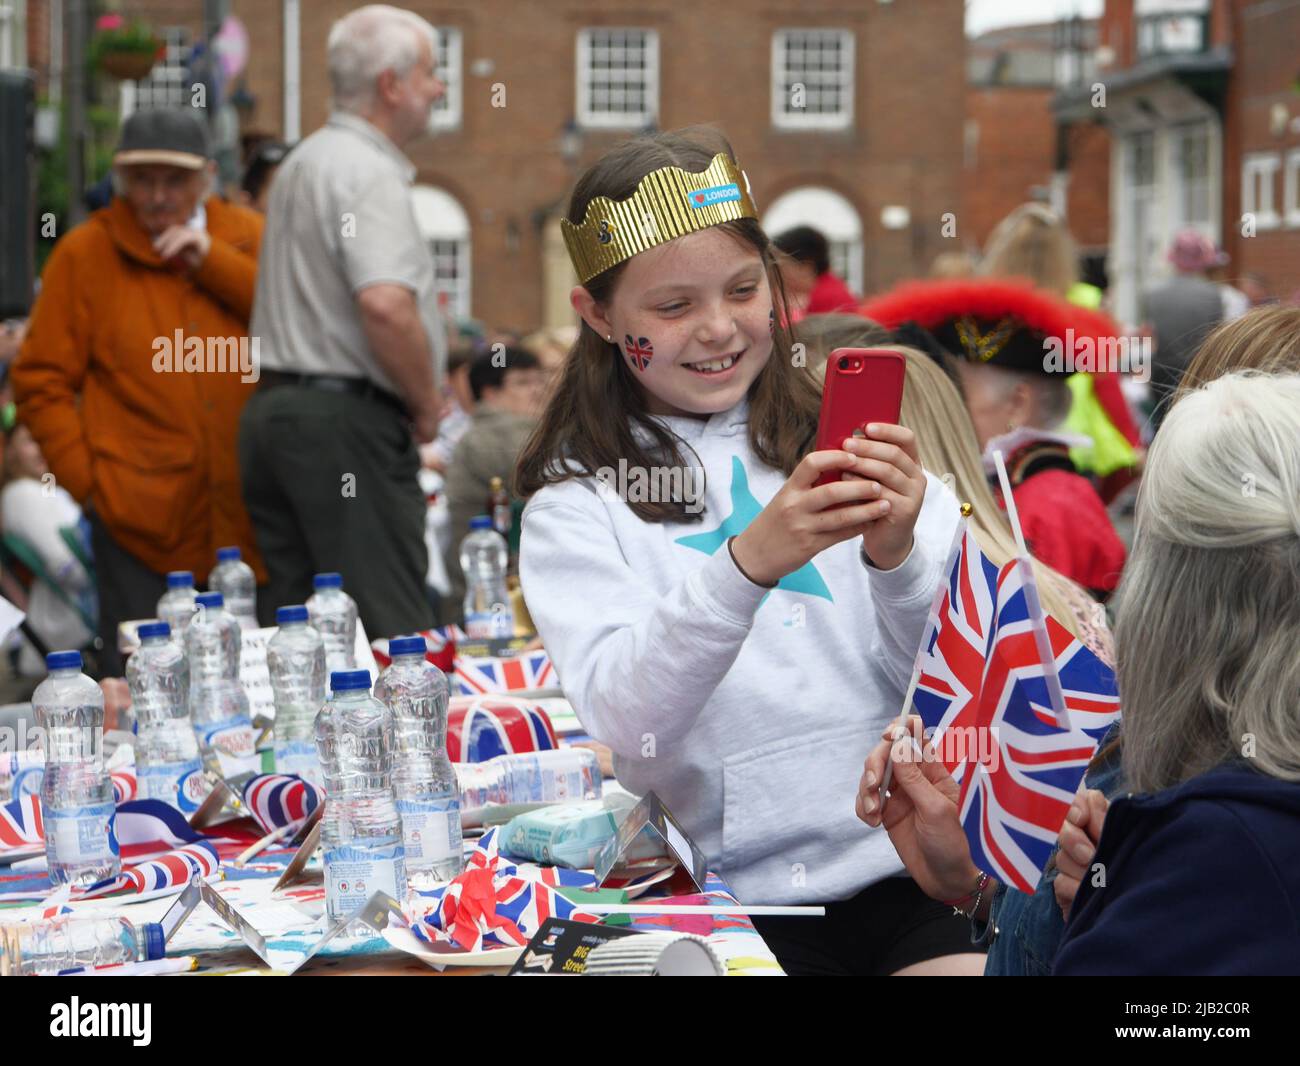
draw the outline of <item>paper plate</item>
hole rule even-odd
[[[415,956],[428,965],[439,970],[449,967],[499,968],[512,966],[524,952],[525,946],[498,947],[472,952],[467,952],[454,947],[431,943],[419,938],[409,930],[391,926],[383,930],[383,937],[390,945]]]

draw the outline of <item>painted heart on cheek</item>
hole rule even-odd
[[[646,337],[642,336],[635,339],[630,334],[626,334],[624,346],[627,354],[639,371],[645,372],[653,356],[653,343]]]

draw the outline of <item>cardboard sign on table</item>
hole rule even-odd
[[[670,891],[674,893],[689,891],[703,893],[707,874],[705,857],[654,791],[649,791],[627,816],[616,835],[607,841],[596,859],[594,870],[598,887],[605,887],[607,881],[631,879],[646,871],[646,844],[650,844],[652,853],[676,868],[668,883]]]
[[[236,933],[253,952],[265,963],[272,964],[267,952],[265,937],[260,933],[226,900],[201,876],[195,876],[164,915],[161,922],[165,939],[170,940],[173,934],[201,903],[209,907],[226,926]]]
[[[170,907],[161,920],[165,940],[169,940],[173,934],[202,902],[265,963],[273,968],[277,966],[268,953],[266,939],[240,912],[225,899],[203,877],[197,876],[191,880],[175,903]],[[396,901],[382,892],[376,892],[352,915],[331,925],[320,939],[285,972],[292,975],[334,939],[349,929],[366,928],[380,938],[391,923],[408,929],[409,923]]]
[[[200,830],[223,821],[250,816],[242,800],[243,786],[256,774],[246,773],[227,779],[209,770],[203,774],[210,786],[209,794],[189,818],[189,824],[193,829]]]
[[[297,851],[273,888],[273,893],[296,884],[311,883],[323,879],[322,875],[313,876],[305,870],[307,866],[320,844],[321,818],[325,804],[320,804],[309,816],[305,826],[310,828]]]

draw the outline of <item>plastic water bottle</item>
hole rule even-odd
[[[126,662],[126,675],[138,727],[135,748],[135,756],[140,798],[164,800],[187,816],[195,812],[208,792],[189,711],[189,666],[184,650],[170,639],[170,628],[167,622],[149,622],[139,627],[140,647]]]
[[[464,621],[466,634],[473,639],[510,638],[514,633],[514,618],[506,583],[508,560],[507,542],[492,526],[492,517],[480,514],[471,519],[470,532],[461,542],[460,561],[465,580]]]
[[[171,631],[178,643],[182,642],[184,631],[192,619],[196,597],[193,574],[188,571],[174,571],[168,573],[166,577],[167,589],[158,602],[156,612],[158,618],[169,623]]]
[[[236,546],[218,548],[217,553],[217,566],[210,572],[208,584],[211,590],[221,592],[225,600],[226,608],[243,629],[257,629],[256,604],[256,577],[251,567],[242,561],[240,548]]]
[[[190,672],[190,712],[203,760],[208,767],[226,777],[257,771],[260,767],[247,697],[238,676],[241,650],[241,632],[238,623],[225,611],[223,596],[217,591],[197,595],[194,618],[185,633],[185,646]]]
[[[326,698],[326,662],[324,644],[320,635],[309,623],[307,607],[299,605],[278,608],[277,615],[278,632],[268,641],[267,658],[275,706],[275,764],[277,771],[298,775],[318,785],[324,785],[315,744],[314,721]]]
[[[331,923],[348,917],[376,891],[383,891],[401,902],[406,894],[402,822],[396,808],[391,780],[393,741],[393,716],[385,705],[371,696],[368,670],[333,672],[331,676],[331,699],[323,705],[315,721],[315,736],[327,798],[321,825],[321,841],[324,854],[327,917]]]
[[[98,917],[69,915],[37,922],[0,926],[0,976],[52,976],[69,969],[146,961],[164,957],[166,948],[164,931],[161,923],[151,922],[136,926],[127,918],[115,916]]]
[[[110,775],[105,767],[103,754],[104,698],[99,685],[81,672],[82,660],[79,651],[59,651],[45,657],[49,675],[36,689],[31,701],[38,724],[45,732],[46,765],[40,796],[45,835],[48,872],[53,885],[69,882],[83,886],[117,875],[121,867],[119,847],[114,831],[116,808]]]
[[[319,633],[325,645],[327,668],[330,672],[354,670],[356,665],[355,658],[356,624],[358,616],[356,602],[342,589],[342,576],[335,572],[316,574],[313,581],[315,591],[306,604],[312,625]]]
[[[385,703],[393,715],[396,740],[393,779],[397,808],[402,820],[407,876],[413,890],[424,890],[457,877],[463,867],[459,793],[456,776],[446,750],[448,683],[442,672],[425,660],[426,645],[424,637],[416,636],[390,640],[391,663],[381,674],[374,688],[375,698]]]

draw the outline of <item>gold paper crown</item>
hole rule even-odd
[[[604,271],[642,251],[726,221],[758,217],[750,193],[747,176],[725,152],[719,152],[704,171],[692,174],[677,167],[666,167],[653,171],[640,180],[633,195],[617,203],[601,195],[589,201],[581,226],[562,218],[561,229],[576,273],[583,284]]]

